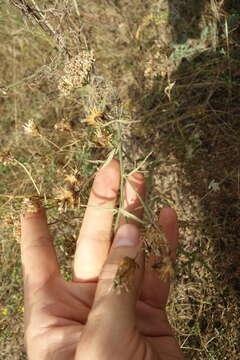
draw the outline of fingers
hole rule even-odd
[[[35,284],[39,285],[43,284],[48,280],[50,276],[59,272],[59,268],[51,237],[49,231],[45,211],[42,207],[36,212],[27,212],[21,219],[21,235],[22,239],[21,244],[21,255],[25,279],[31,284]]]
[[[139,294],[139,290],[143,273],[144,261],[141,249],[141,243],[138,229],[135,225],[129,224],[124,224],[118,230],[109,254],[101,272],[98,283],[92,313],[94,318],[104,312],[104,317],[108,319],[112,323],[112,317],[117,315],[119,326],[121,326],[120,322],[125,323],[134,320],[135,312],[135,305]]]
[[[144,200],[146,188],[145,190],[145,180],[142,174],[135,172],[127,179],[125,187],[124,202],[124,210],[134,215],[139,218],[142,218],[143,214],[143,210],[142,201]],[[120,221],[120,225],[127,223],[133,224],[138,226],[139,222],[131,218],[127,218],[126,216],[121,215]]]
[[[111,242],[112,233],[113,209],[115,206],[119,188],[120,173],[118,160],[112,160],[110,164],[99,171],[96,175],[91,192],[87,208],[79,235],[74,261],[74,281],[87,281],[95,280],[99,275],[108,253]]]
[[[135,316],[136,302],[143,272],[143,259],[142,252],[140,251],[141,245],[138,228],[134,225],[130,224],[123,224],[118,230],[112,246],[99,278],[92,310],[89,314],[87,323],[81,336],[81,340],[77,349],[76,357],[87,359],[112,358],[124,358],[124,353],[123,349],[127,348],[130,354],[136,354],[136,348],[139,343],[139,339],[136,333]],[[131,268],[122,266],[122,260],[127,258],[130,265],[136,259],[138,265],[131,274]],[[119,289],[114,287],[116,278],[119,284],[127,284],[129,291],[123,288]],[[119,294],[117,290],[122,290]],[[93,345],[89,347],[89,342]],[[91,340],[94,339],[94,344]]]
[[[143,283],[141,295],[141,300],[155,307],[161,308],[165,308],[168,298],[170,285],[170,281],[163,282],[159,278],[159,274],[151,268],[154,263],[156,259],[152,255],[147,263],[146,263]],[[178,232],[177,217],[176,213],[173,209],[169,208],[163,208],[160,214],[159,222],[165,235],[167,241],[168,241],[171,257],[173,261],[175,260],[178,241]]]

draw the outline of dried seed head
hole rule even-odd
[[[132,284],[135,271],[139,265],[136,263],[135,259],[134,259],[127,256],[125,257],[119,261],[118,266],[118,268],[115,277],[113,281],[113,290],[117,292],[117,293],[121,293],[122,290],[128,292],[129,290],[129,286],[133,285]]]
[[[79,183],[79,176],[76,174],[70,174],[66,175],[66,176],[64,180],[67,184],[68,183],[73,186],[76,185],[80,184]]]
[[[24,132],[28,135],[33,136],[39,136],[41,135],[39,129],[33,120],[32,119],[27,122],[27,123],[23,125]]]
[[[110,145],[111,135],[99,128],[98,127],[95,131],[94,138],[94,142],[102,147],[108,147]]]
[[[66,96],[70,94],[73,89],[79,88],[86,85],[89,81],[90,73],[93,67],[95,60],[93,56],[93,51],[82,51],[66,63],[64,69],[64,74],[59,82],[58,88],[61,93]]]
[[[101,111],[95,108],[93,108],[87,117],[84,121],[85,122],[92,126],[98,126],[102,125],[102,122],[95,119],[102,119],[104,117],[104,113]]]
[[[25,198],[22,203],[21,212],[23,216],[27,213],[37,213],[42,206],[42,203],[40,198],[30,199],[32,198]]]
[[[57,194],[55,198],[58,201],[59,205],[59,211],[62,212],[66,212],[69,206],[70,207],[74,207],[78,204],[77,203],[78,198],[77,193],[73,188],[69,186],[70,187],[62,188],[60,189]]]
[[[164,256],[161,260],[152,265],[152,268],[158,272],[160,280],[164,281],[165,282],[172,279],[174,276],[174,265],[172,260],[170,256]]]
[[[15,159],[9,151],[8,152],[1,154],[0,155],[0,162],[4,164],[2,165],[14,165],[15,163]]]

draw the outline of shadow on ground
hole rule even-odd
[[[195,337],[190,337],[187,341],[189,348],[196,349],[188,352],[188,358],[200,359],[197,349],[201,347],[202,337],[206,332],[213,333],[213,337],[227,331],[231,338],[231,329],[236,327],[236,310],[240,303],[240,269],[239,265],[240,245],[240,150],[239,146],[240,134],[239,112],[240,80],[240,46],[239,42],[240,28],[239,24],[240,14],[240,6],[233,1],[227,1],[225,7],[215,20],[215,29],[220,35],[217,46],[212,45],[195,51],[194,55],[189,56],[188,49],[203,40],[203,32],[200,25],[202,11],[205,9],[206,1],[190,1],[169,0],[169,23],[171,27],[173,47],[186,52],[186,57],[181,56],[181,60],[169,78],[155,77],[150,87],[147,86],[132,97],[134,103],[138,102],[137,117],[141,119],[142,129],[135,131],[135,142],[143,141],[141,136],[145,133],[145,148],[153,149],[152,163],[157,167],[161,162],[159,155],[166,159],[172,156],[181,164],[187,182],[180,184],[183,198],[191,193],[198,199],[202,210],[202,219],[195,219],[196,224],[190,224],[180,218],[181,227],[197,228],[202,235],[193,239],[194,246],[184,243],[180,252],[184,254],[189,276],[186,282],[197,282],[201,277],[202,268],[206,270],[209,283],[205,282],[206,289],[201,289],[205,294],[205,301],[210,303],[201,315],[197,314],[188,322],[190,327],[198,326]],[[227,351],[216,349],[216,358]],[[232,349],[232,358],[236,359]],[[195,267],[195,262],[201,265]]]

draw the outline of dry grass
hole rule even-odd
[[[11,153],[17,163],[4,165],[0,163],[0,192],[5,197],[0,197],[1,243],[0,347],[2,359],[24,359],[22,332],[22,279],[18,243],[14,240],[19,231],[18,217],[23,196],[36,194],[35,182],[40,194],[44,195],[50,223],[64,275],[69,276],[76,237],[91,183],[91,176],[107,157],[119,154],[120,145],[126,172],[144,162],[142,169],[148,174],[148,206],[156,212],[163,204],[172,206],[178,211],[181,243],[175,286],[169,308],[171,321],[188,359],[234,360],[239,358],[239,304],[240,294],[239,241],[240,183],[239,152],[240,129],[238,120],[240,87],[240,51],[239,34],[240,6],[234,1],[207,0],[198,2],[183,0],[156,0],[150,5],[139,0],[130,1],[90,0],[76,1],[36,1],[42,11],[32,11],[22,7],[29,16],[23,14],[13,4],[29,5],[33,10],[35,1],[15,1],[0,4],[0,77],[1,155]],[[58,91],[70,59],[82,52],[93,53],[96,60],[86,86],[75,90],[74,81],[66,82],[74,87],[64,95]],[[118,130],[120,123],[121,137]]]

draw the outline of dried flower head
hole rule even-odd
[[[72,186],[68,186],[65,188],[61,188],[58,192],[55,198],[59,204],[59,211],[62,212],[66,212],[69,207],[74,207],[77,205],[78,195],[78,194]]]
[[[9,151],[8,152],[0,154],[0,162],[4,164],[2,165],[11,165],[15,164],[15,159]]]
[[[55,124],[54,127],[55,129],[63,132],[64,131],[71,132],[73,129],[71,124],[70,121],[69,121],[64,118],[65,119],[63,119]]]
[[[162,257],[162,259],[154,264],[153,263],[152,268],[158,272],[160,280],[165,281],[165,282],[172,279],[174,276],[174,266],[173,261],[169,255]]]
[[[22,203],[21,211],[22,215],[25,215],[27,213],[37,213],[42,206],[42,202],[40,198],[38,197],[34,198],[25,198]]]
[[[133,279],[135,272],[139,265],[136,263],[135,259],[134,259],[127,256],[125,257],[119,261],[118,266],[118,268],[115,277],[113,281],[113,290],[117,292],[117,293],[121,293],[122,290],[128,292],[129,290],[129,286],[131,286],[133,281]]]
[[[69,185],[75,186],[79,184],[79,179],[80,181],[79,174],[75,173],[76,174],[70,174],[66,175],[65,179],[64,180],[65,182],[71,184]]]
[[[71,59],[65,64],[64,70],[64,74],[59,82],[58,88],[61,93],[66,96],[70,94],[73,89],[79,88],[86,85],[89,81],[90,74],[92,70],[95,60],[93,56],[93,51],[82,51]]]
[[[87,117],[84,121],[85,122],[92,126],[98,126],[102,125],[102,122],[99,120],[96,119],[102,119],[104,116],[104,112],[103,112],[96,108],[93,108]]]
[[[98,145],[102,147],[106,147],[110,145],[111,135],[109,134],[105,131],[100,128],[98,128],[95,130],[94,137],[94,142]]]
[[[39,129],[33,120],[32,119],[27,122],[27,123],[23,125],[24,132],[28,135],[33,136],[39,136],[41,135]]]

